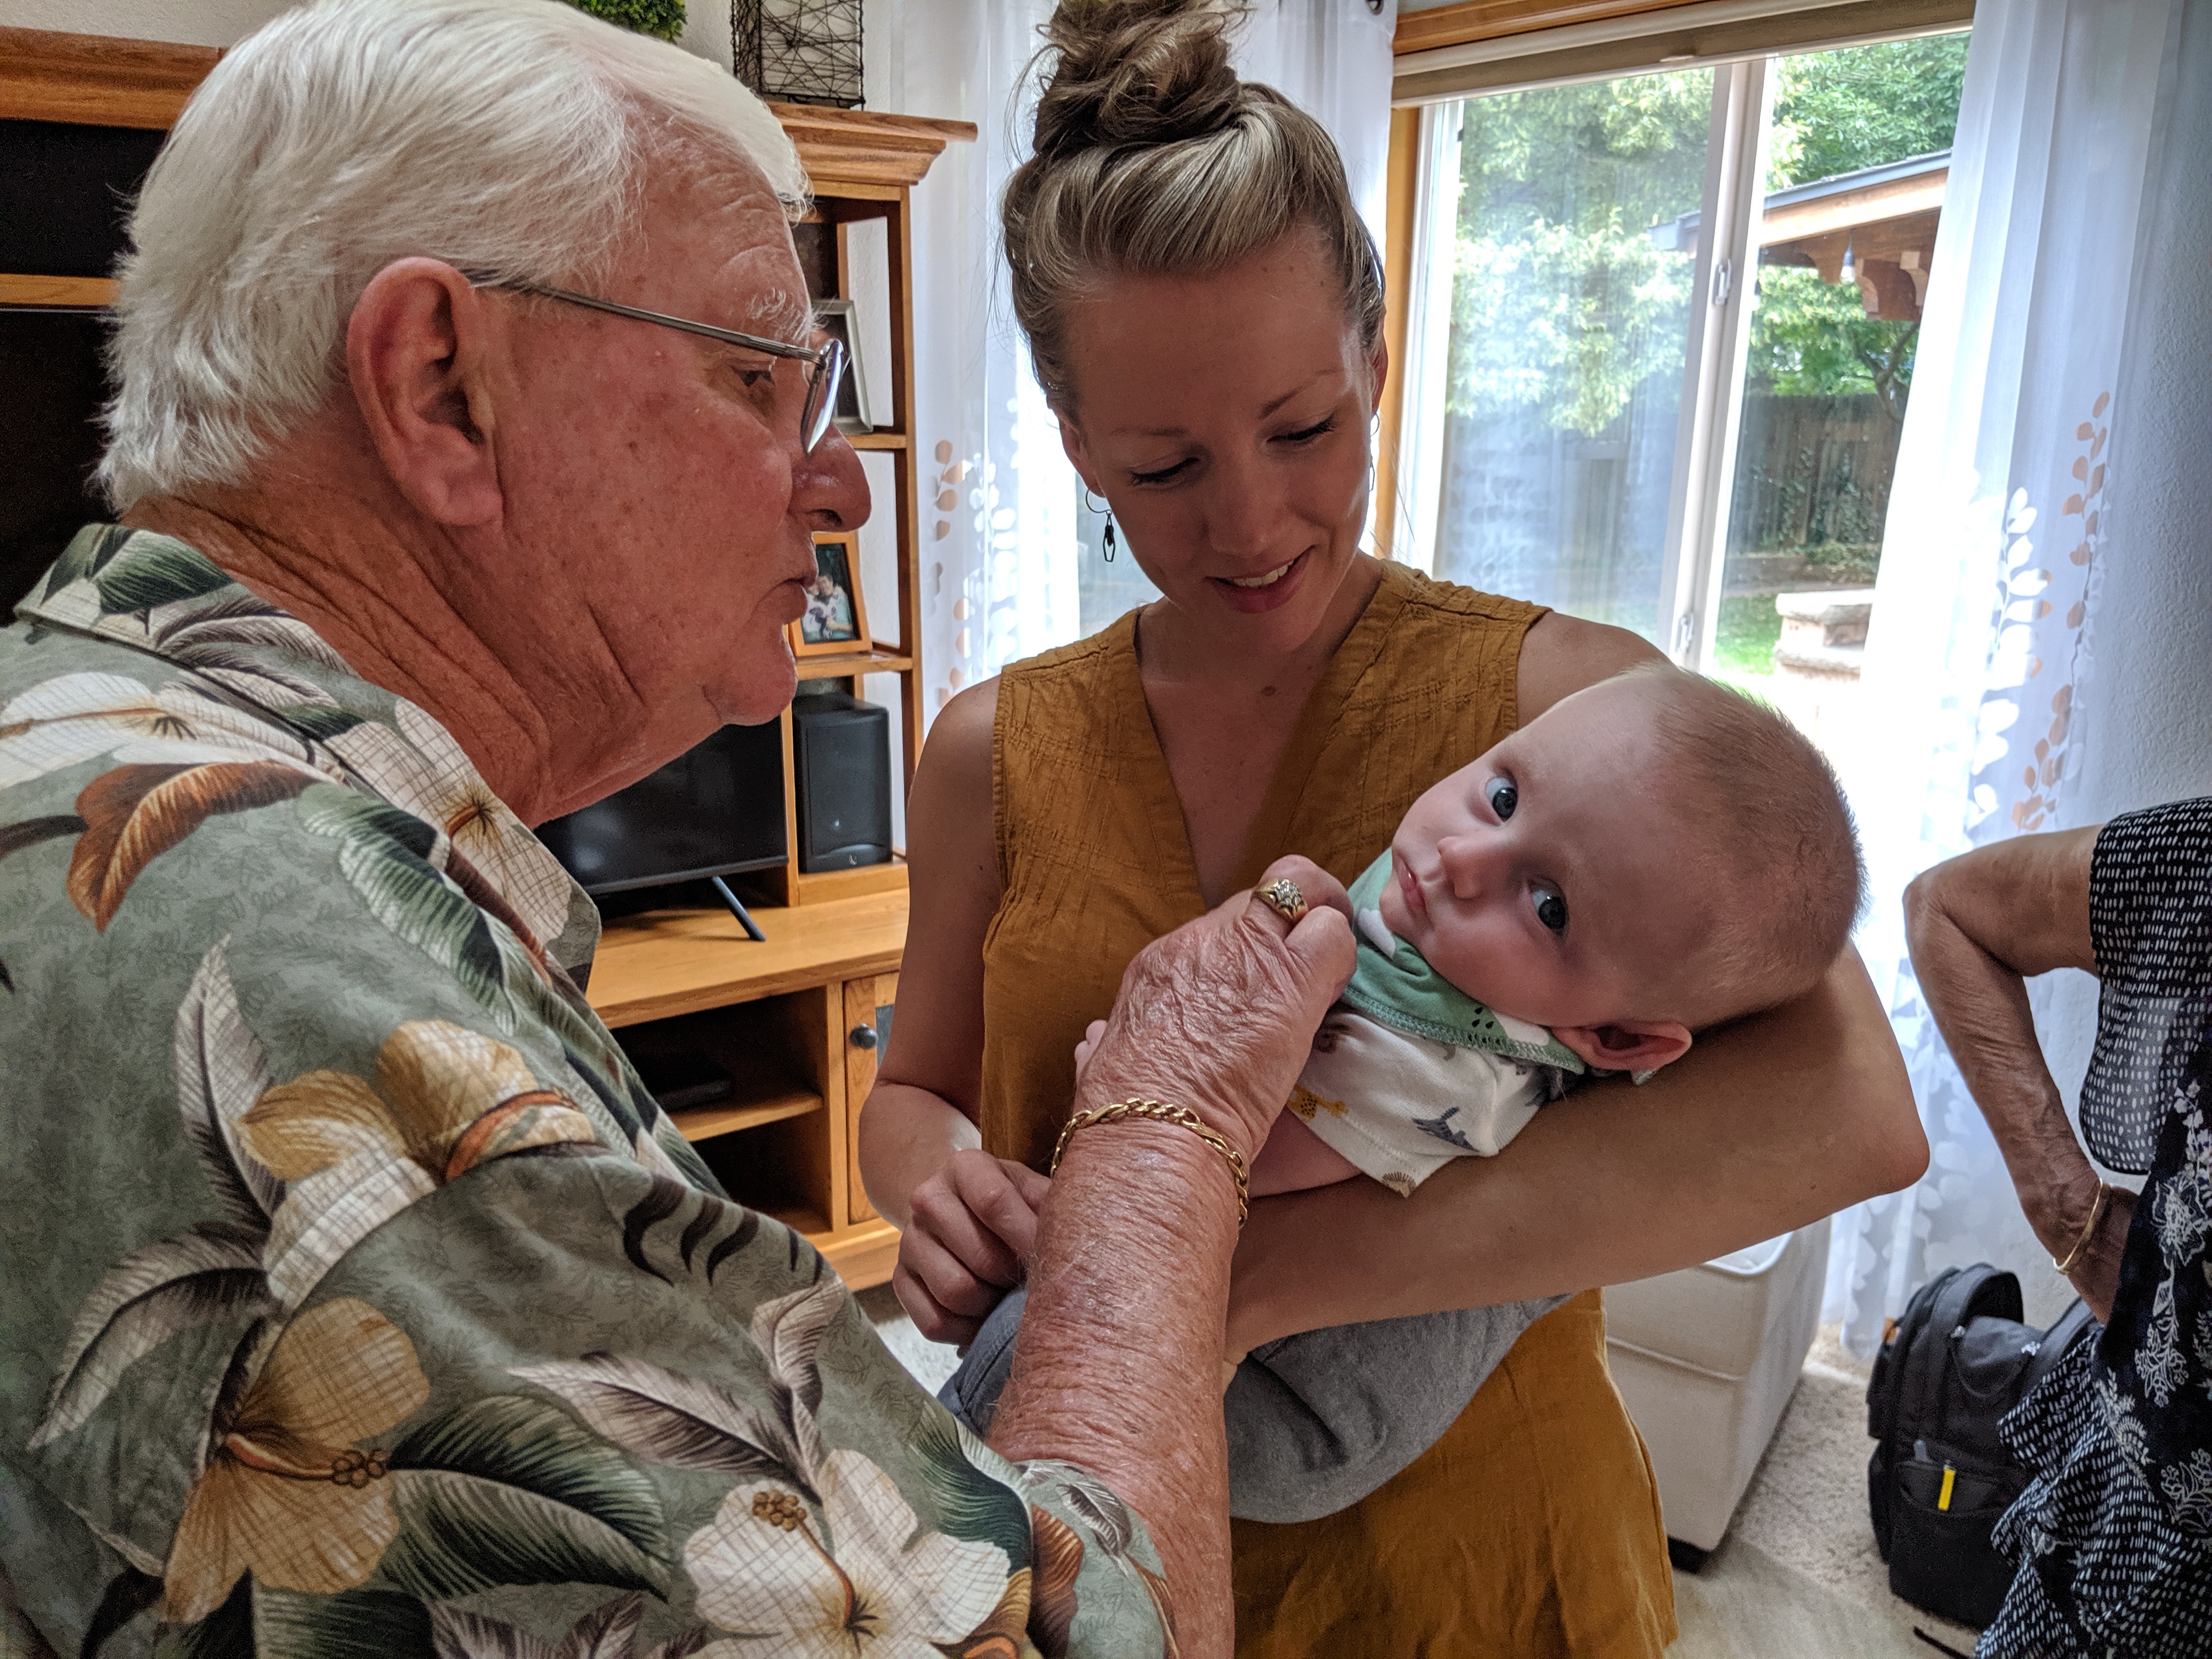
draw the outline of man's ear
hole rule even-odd
[[[1656,1070],[1679,1058],[1692,1047],[1692,1035],[1683,1024],[1670,1021],[1626,1021],[1595,1026],[1553,1028],[1553,1035],[1593,1068],[1618,1071],[1644,1072]]]
[[[498,517],[504,505],[489,434],[491,419],[485,373],[495,325],[486,301],[457,270],[438,260],[411,257],[390,264],[374,276],[353,308],[347,327],[346,359],[355,402],[387,476],[410,503],[435,523],[453,526],[483,524]]]

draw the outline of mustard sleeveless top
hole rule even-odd
[[[987,1150],[1043,1168],[1073,1092],[1073,1052],[1089,1021],[1106,1016],[1127,962],[1146,944],[1204,912],[1180,802],[1151,720],[1139,677],[1133,611],[1091,638],[1007,667],[1000,678],[994,745],[997,848],[1003,898],[984,941],[985,1043],[979,1123]],[[1300,852],[1347,884],[1379,853],[1410,805],[1437,781],[1492,746],[1516,724],[1516,672],[1521,640],[1542,608],[1431,580],[1400,564],[1384,564],[1383,580],[1307,701],[1229,890],[1250,885],[1275,858]]]
[[[1233,1527],[1239,1659],[1298,1659],[1312,1655],[1656,1656],[1674,1636],[1672,1587],[1650,1463],[1606,1371],[1600,1298],[1593,1291],[1564,1304],[1526,1333],[1444,1439],[1361,1504],[1317,1522],[1278,1526],[1238,1521]],[[1152,724],[1140,679],[1133,613],[1094,637],[1007,667],[1000,682],[994,748],[996,845],[1004,897],[984,939],[984,1049],[979,1126],[986,1149],[1043,1170],[1073,1095],[1073,1052],[1089,1022],[1109,1012],[1124,968],[1138,949],[1204,911],[1180,802]],[[1249,886],[1274,858],[1301,852],[1348,884],[1382,848],[1414,799],[1514,729],[1520,645],[1543,608],[1431,580],[1401,565],[1384,564],[1382,580],[1302,711],[1231,887]]]

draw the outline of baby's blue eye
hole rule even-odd
[[[1565,900],[1555,891],[1541,885],[1531,889],[1531,898],[1540,921],[1548,929],[1557,933],[1563,931],[1567,923],[1568,910]]]
[[[1497,777],[1486,785],[1486,797],[1492,809],[1501,821],[1510,818],[1517,805],[1517,788],[1510,780]]]

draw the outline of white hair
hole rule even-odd
[[[675,46],[617,28],[555,0],[328,0],[282,15],[226,54],[189,103],[149,174],[133,212],[108,362],[118,394],[106,414],[110,441],[97,476],[118,510],[146,495],[241,481],[252,462],[326,398],[340,363],[345,320],[370,278],[396,258],[423,254],[524,281],[586,286],[632,232],[651,171],[744,159],[795,213],[808,189],[795,149],[767,106],[726,71]]]

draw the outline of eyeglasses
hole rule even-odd
[[[474,286],[495,288],[566,302],[623,317],[649,322],[774,356],[807,362],[811,366],[800,425],[804,451],[811,454],[834,423],[838,392],[848,366],[848,351],[843,343],[834,338],[820,348],[800,346],[632,307],[549,286],[465,270],[461,272]]]

